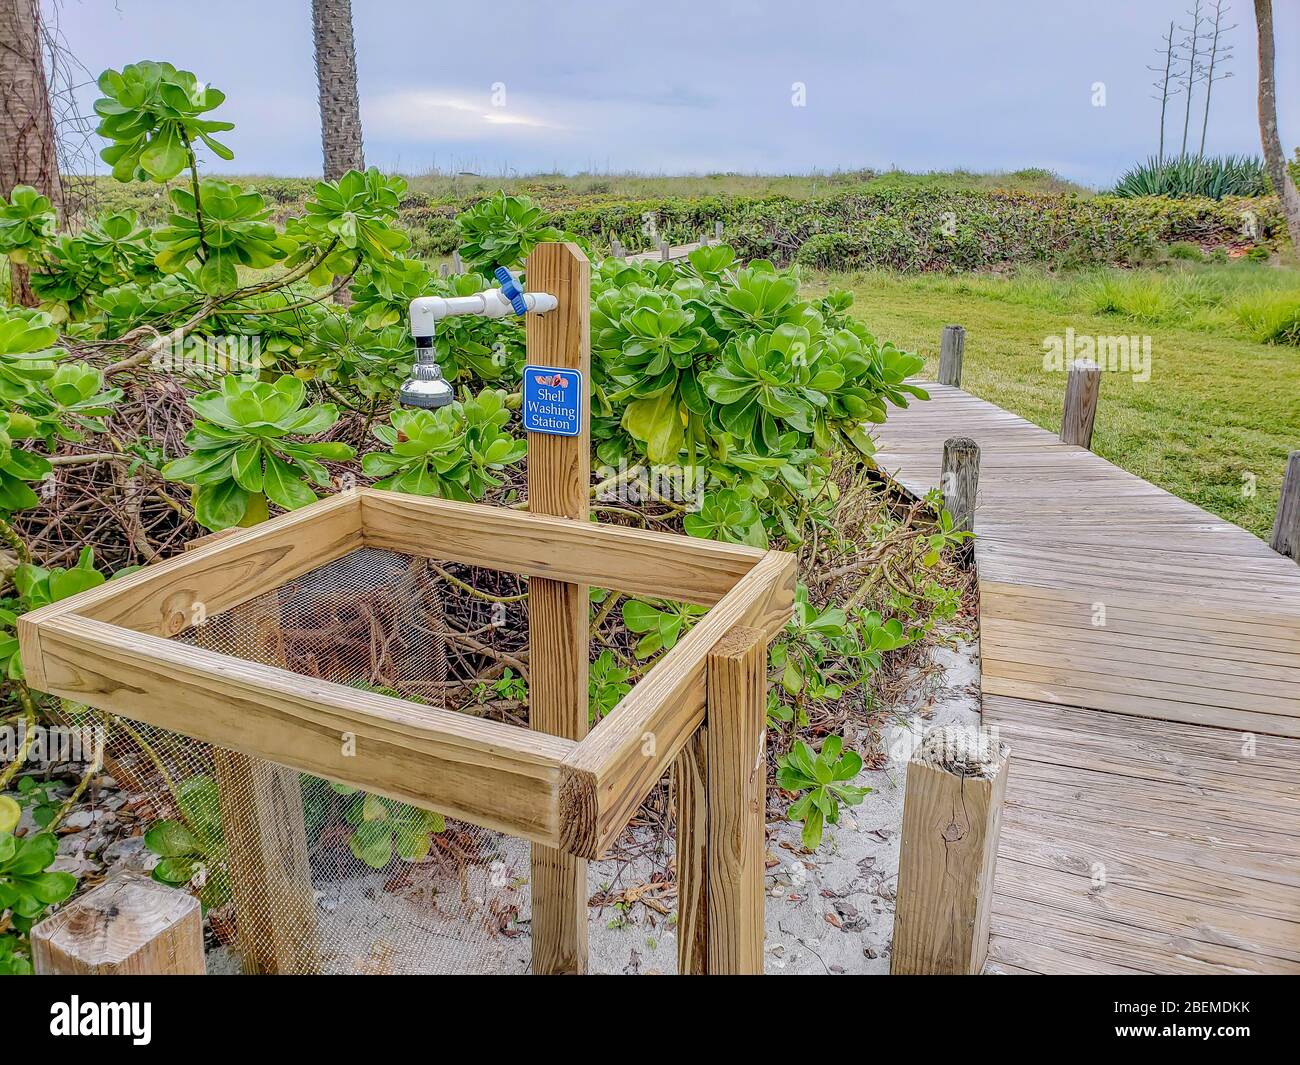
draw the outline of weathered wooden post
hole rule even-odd
[[[73,901],[31,929],[32,965],[39,975],[203,975],[205,971],[201,909],[199,901],[187,892],[140,876],[119,876]]]
[[[766,766],[767,645],[761,630],[738,626],[718,641],[707,657],[706,722],[683,748],[673,769],[677,801],[678,931],[679,973],[683,975],[722,974],[757,975],[763,971]]]
[[[908,763],[890,974],[979,974],[986,959],[1001,810],[1005,793],[1010,751],[986,730],[950,726],[930,730]]]
[[[714,238],[715,242],[721,242],[723,238],[723,225],[722,221],[716,221],[714,225]]]
[[[1090,450],[1099,393],[1101,374],[1101,368],[1089,360],[1076,360],[1070,367],[1067,379],[1060,439],[1063,443],[1077,445]]]
[[[451,268],[449,263],[445,262],[440,264],[439,269],[439,277],[445,279],[451,275]]]
[[[1290,451],[1282,486],[1280,499],[1271,534],[1270,545],[1274,550],[1300,562],[1300,450]]]
[[[959,325],[948,325],[942,330],[939,367],[937,380],[939,384],[957,387],[961,387],[962,367],[965,339],[965,328]]]
[[[669,243],[666,239],[661,239],[658,247],[661,261],[666,262],[670,261],[671,257],[671,247]]]
[[[619,238],[615,237],[610,240],[611,256],[615,258],[625,258],[626,254],[625,250]]]
[[[974,533],[975,529],[975,515],[977,506],[980,450],[976,441],[967,437],[953,437],[945,440],[942,463],[941,490],[944,508],[952,517],[955,530]],[[957,551],[958,561],[964,566],[968,566],[974,556],[973,541],[968,539],[961,544]]]
[[[464,273],[463,263],[460,254],[458,250],[453,250],[451,260],[451,272],[456,275],[460,275]]]
[[[528,364],[578,372],[577,435],[529,432],[527,462],[528,510],[584,521],[589,515],[590,471],[590,266],[585,254],[573,243],[540,243],[525,262],[528,289],[557,296],[558,308],[544,315],[530,314],[526,319]],[[588,586],[534,577],[529,582],[529,721],[531,729],[574,740],[581,740],[588,731],[589,600]],[[534,844],[532,851],[532,970],[538,974],[585,974],[587,967],[587,861],[557,849]]]

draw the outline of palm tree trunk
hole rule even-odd
[[[350,0],[312,0],[314,42],[319,91],[325,179],[336,180],[350,169],[364,170],[364,162],[354,42]]]
[[[1259,63],[1258,108],[1261,137],[1266,170],[1278,196],[1292,242],[1292,254],[1300,258],[1300,195],[1288,172],[1279,134],[1277,121],[1273,19],[1271,0],[1254,0],[1257,27]]]
[[[16,184],[30,185],[49,198],[57,209],[61,207],[62,195],[53,119],[41,46],[39,0],[0,0],[0,194],[8,196]],[[26,267],[10,260],[10,285],[13,302],[35,307],[37,302],[31,290]]]

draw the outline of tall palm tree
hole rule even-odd
[[[1272,4],[1271,0],[1254,0],[1257,28],[1259,62],[1258,107],[1260,130],[1266,170],[1278,196],[1292,242],[1293,254],[1300,258],[1300,194],[1289,174],[1279,135],[1277,119],[1275,72],[1275,55]]]
[[[57,207],[61,206],[62,193],[54,126],[42,49],[39,0],[0,0],[0,194],[8,196],[16,184],[30,185],[48,197]],[[14,301],[34,307],[37,303],[30,289],[26,268],[11,261],[11,290]]]
[[[312,0],[314,42],[319,91],[325,179],[334,181],[350,169],[364,170],[362,131],[360,120],[355,48],[350,0]]]

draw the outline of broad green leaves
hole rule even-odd
[[[233,159],[233,153],[211,135],[234,128],[231,123],[199,117],[224,102],[224,93],[200,83],[195,75],[164,62],[143,62],[125,66],[121,71],[107,70],[99,77],[98,86],[105,95],[93,104],[100,121],[97,132],[112,143],[99,153],[120,182],[140,178],[166,183],[192,162],[192,145],[199,140],[222,159]]]
[[[323,462],[348,460],[355,454],[351,446],[336,442],[304,442],[292,438],[319,435],[334,426],[339,416],[333,405],[305,406],[306,392],[304,382],[292,376],[279,377],[272,385],[249,377],[226,376],[220,388],[200,394],[188,402],[198,419],[186,439],[191,454],[166,464],[162,472],[166,478],[195,485],[195,518],[208,529],[218,530],[243,523],[250,524],[265,517],[267,501],[291,511],[318,499],[310,484],[327,488],[331,477]]]
[[[49,906],[66,900],[76,888],[76,878],[67,872],[47,872],[57,854],[57,839],[52,833],[40,833],[18,838],[8,832],[0,832],[0,916],[8,912],[9,922],[24,936]]]
[[[563,233],[552,225],[544,211],[525,197],[508,196],[502,191],[457,215],[456,224],[461,236],[460,252],[463,259],[472,269],[490,279],[496,266],[519,267],[538,243],[565,239]]]
[[[446,827],[443,815],[394,800],[339,785],[330,785],[338,794],[353,795],[353,800],[344,816],[353,829],[348,841],[349,848],[356,858],[372,868],[382,869],[396,857],[406,861],[420,861],[428,855],[431,848],[431,835],[445,831]]]
[[[205,908],[221,905],[230,899],[230,883],[227,868],[227,851],[221,819],[217,785],[211,777],[201,774],[186,779],[177,788],[175,797],[181,816],[181,820],[162,820],[154,823],[144,835],[146,848],[161,858],[150,874],[153,879],[172,886],[194,890]]]
[[[7,254],[17,261],[25,264],[29,249],[54,233],[56,225],[56,215],[50,200],[30,186],[19,185],[14,187],[8,201],[0,195],[0,254]]]
[[[525,456],[527,443],[512,436],[505,427],[511,419],[503,391],[485,389],[476,397],[435,410],[401,409],[391,412],[389,426],[375,426],[372,434],[389,448],[387,452],[372,452],[363,458],[362,469],[369,476],[381,477],[376,487],[412,494],[472,501],[481,498],[488,489],[502,484],[495,474]]]
[[[158,268],[167,274],[186,269],[195,257],[203,259],[196,278],[199,287],[210,296],[233,292],[239,285],[238,266],[260,269],[268,267],[284,256],[285,250],[274,226],[265,220],[270,214],[260,193],[244,190],[240,185],[209,178],[200,183],[198,201],[191,189],[175,188],[170,194],[174,209],[165,227],[156,231],[155,236],[159,249],[155,259]]]
[[[641,634],[634,650],[638,658],[648,658],[662,650],[671,650],[680,638],[707,610],[703,607],[676,602],[657,605],[639,600],[631,599],[624,602],[622,612],[624,623],[631,632]]]
[[[823,743],[821,751],[815,754],[802,739],[795,742],[789,753],[778,759],[777,785],[785,790],[802,794],[786,811],[790,819],[804,822],[802,842],[806,850],[814,850],[820,845],[825,824],[836,824],[839,818],[841,802],[851,806],[859,805],[871,789],[850,784],[862,769],[862,760],[855,751],[842,751],[842,738],[830,735]]]

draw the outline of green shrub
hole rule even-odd
[[[1245,156],[1223,156],[1206,158],[1183,157],[1160,162],[1153,158],[1125,173],[1115,187],[1113,195],[1123,197],[1165,196],[1172,198],[1204,197],[1215,200],[1230,196],[1248,197],[1265,195],[1271,190],[1262,159]]]
[[[1167,253],[1171,259],[1199,262],[1203,261],[1205,257],[1199,245],[1188,241],[1178,241],[1168,246]]]
[[[1238,321],[1261,343],[1300,346],[1300,294],[1290,293],[1277,293],[1242,298],[1233,305],[1232,310]]]

